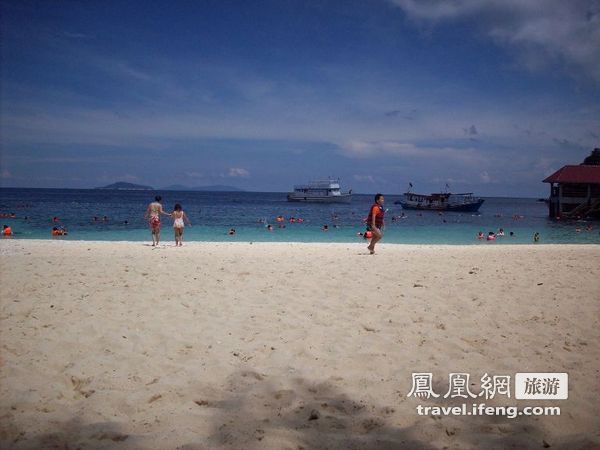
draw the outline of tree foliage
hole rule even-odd
[[[589,156],[585,158],[582,164],[585,165],[600,165],[600,148],[594,148],[594,149]]]

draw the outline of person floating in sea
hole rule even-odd
[[[67,230],[63,227],[62,226],[58,227],[56,226],[52,228],[51,235],[54,236],[63,236],[68,234]]]
[[[484,239],[484,235],[482,231],[479,231],[477,235],[477,239],[479,240],[483,240]]]
[[[144,218],[148,221],[151,231],[153,243],[152,246],[154,247],[158,245],[160,240],[160,228],[161,224],[160,219],[160,214],[169,216],[170,214],[164,212],[161,202],[162,199],[161,196],[156,196],[154,201],[149,204],[145,213]]]
[[[489,241],[495,240],[496,236],[494,233],[495,232],[490,231],[487,236],[486,240]]]
[[[505,232],[504,232],[503,228],[500,228],[497,234],[497,236],[505,236]]]
[[[273,228],[271,224],[268,224],[266,228],[267,228],[268,231],[273,231]]]
[[[12,231],[11,227],[7,225],[3,225],[2,235],[3,237],[7,237],[12,236]]]
[[[375,245],[383,238],[383,229],[385,225],[384,218],[385,212],[383,207],[384,201],[384,197],[380,192],[374,196],[374,203],[371,207],[367,220],[367,231],[371,231],[372,235],[371,241],[368,247],[367,247],[371,254],[375,254]]]
[[[329,226],[326,224],[324,224],[322,228],[322,231],[329,231]]]
[[[228,230],[228,235],[235,235],[236,233],[236,232],[235,228],[230,228],[229,232]]]
[[[192,224],[183,210],[181,205],[178,203],[174,205],[174,210],[171,214],[171,216],[174,220],[173,225],[175,241],[176,246],[182,246],[184,228],[186,223],[191,226]]]
[[[540,239],[540,235],[539,232],[535,232],[533,236],[533,241],[537,243],[537,241],[538,243]]]

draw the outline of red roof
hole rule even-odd
[[[585,184],[600,184],[600,166],[596,165],[566,165],[542,181],[548,183],[562,183]]]

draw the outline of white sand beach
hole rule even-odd
[[[600,382],[600,246],[536,245],[412,246],[381,244],[371,257],[363,244],[188,243],[177,249],[171,242],[154,249],[146,243],[5,240],[0,243],[1,308],[0,313],[0,448],[312,449],[420,448],[443,449],[486,448],[599,448],[600,440],[598,412]],[[486,400],[489,405],[560,405],[560,417],[418,416],[416,405],[455,405],[459,399],[419,400],[409,396],[412,372],[433,372],[436,393],[446,393],[449,372],[470,373],[477,393],[481,376],[522,372],[568,372],[569,399],[560,401],[530,401],[501,398]]]

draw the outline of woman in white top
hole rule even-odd
[[[182,208],[180,204],[175,204],[173,213],[171,215],[174,220],[173,226],[176,246],[182,246],[183,237],[183,233],[185,225],[184,222],[191,226],[191,223]]]

